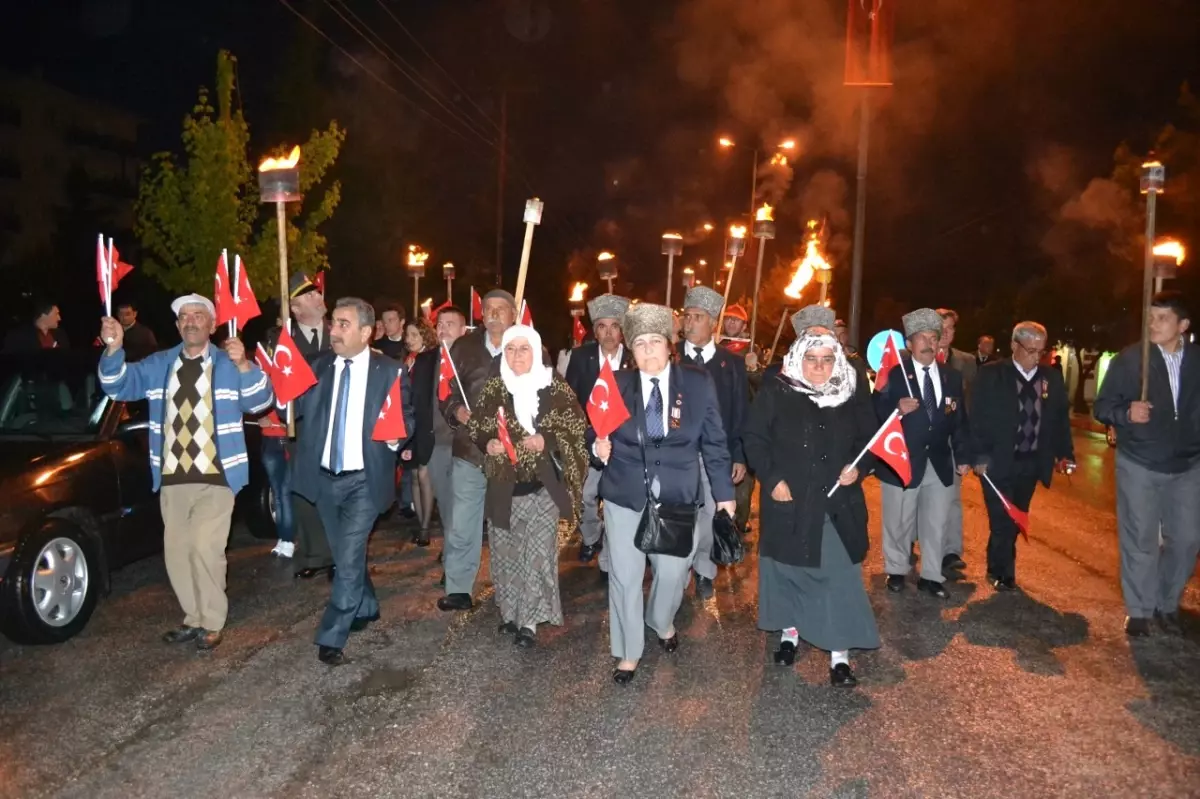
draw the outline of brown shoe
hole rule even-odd
[[[162,635],[162,640],[166,643],[185,643],[194,640],[204,632],[202,628],[183,625],[168,631]]]
[[[203,630],[197,638],[197,649],[201,651],[210,651],[216,648],[220,644],[223,639],[222,631],[211,631]]]

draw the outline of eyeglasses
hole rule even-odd
[[[1019,341],[1015,341],[1015,343],[1024,351],[1030,355],[1035,356],[1040,359],[1041,357],[1045,355],[1048,350],[1046,348],[1036,349],[1027,346]]]

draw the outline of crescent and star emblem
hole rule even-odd
[[[607,411],[609,406],[607,401],[610,390],[605,379],[601,377],[597,379],[596,383],[589,398],[589,404],[595,405],[602,411]],[[604,399],[598,402],[596,399],[596,390],[601,387],[604,387]]]
[[[275,366],[280,369],[280,372],[285,376],[289,376],[293,373],[291,365],[293,358],[293,354],[287,345],[280,343],[276,345],[274,361]],[[280,354],[285,352],[287,353],[287,364],[281,367],[279,365]]]
[[[892,432],[885,437],[884,444],[884,452],[890,455],[899,455],[903,460],[907,460],[907,453],[900,450],[893,450],[891,447],[891,443],[893,439],[899,439],[902,443],[904,439],[902,433],[896,432]]]
[[[389,393],[385,400],[385,403],[381,410],[379,414],[379,419],[385,419],[387,413],[392,403],[392,401]]]

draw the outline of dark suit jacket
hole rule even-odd
[[[972,388],[970,428],[973,454],[977,463],[985,464],[992,475],[1005,476],[1012,470],[1018,426],[1018,372],[1010,358],[987,364],[980,368]],[[1058,459],[1075,460],[1069,420],[1069,403],[1062,373],[1054,367],[1040,366],[1035,377],[1036,384],[1045,386],[1037,452],[1038,478],[1046,487],[1050,486],[1055,463]]]
[[[361,432],[364,464],[372,504],[378,514],[385,513],[395,500],[395,480],[396,454],[385,443],[371,440],[374,424],[397,374],[401,375],[402,410],[406,428],[411,433],[415,428],[411,384],[406,370],[400,364],[372,349],[370,356],[370,369],[363,416],[364,422]],[[321,480],[328,479],[321,474],[321,461],[325,447],[330,414],[333,410],[333,396],[336,356],[331,352],[317,357],[311,365],[319,382],[296,401],[296,416],[305,420],[305,424],[299,429],[293,464],[293,491],[312,502],[316,502]]]
[[[720,416],[726,436],[726,441],[732,463],[746,464],[741,438],[741,430],[747,416],[749,401],[749,386],[744,359],[717,344],[715,355],[703,366],[713,378],[720,410]],[[686,342],[680,342],[677,346],[677,353],[682,363],[686,363]]]
[[[428,465],[434,445],[434,428],[433,405],[434,394],[438,381],[441,347],[424,351],[417,355],[411,369],[411,378],[415,419],[415,429],[408,445],[412,449],[413,455],[410,465],[421,466]]]
[[[572,351],[564,380],[574,392],[581,406],[586,407],[589,398],[600,372],[600,351],[598,341],[588,341]],[[626,345],[622,351],[622,357],[619,370],[627,370],[636,369],[636,365],[631,349]]]
[[[127,361],[140,360],[153,353],[159,349],[157,340],[153,332],[146,325],[136,322],[124,331],[123,347],[126,352]]]
[[[698,454],[702,456],[715,502],[734,500],[734,489],[731,477],[732,465],[712,378],[698,366],[670,365],[668,395],[663,398],[669,411],[679,408],[678,427],[670,417],[666,437],[657,443],[646,438],[644,398],[641,389],[641,374],[638,370],[620,372],[615,375],[619,391],[631,417],[611,435],[612,454],[602,474],[599,492],[605,499],[628,509],[640,511],[645,507],[648,486],[644,477],[643,460],[637,432],[641,429],[646,447],[646,468],[651,479],[657,476],[660,483],[659,500],[676,504],[701,503]],[[588,430],[589,451],[595,437],[594,430]]]
[[[310,365],[320,355],[331,351],[330,328],[330,323],[326,320],[319,347],[314,347],[309,339],[302,334],[298,324],[293,319],[292,330],[292,335],[299,351]],[[276,325],[267,332],[264,345],[272,355],[280,334],[280,328]]]
[[[946,364],[939,364],[938,371],[941,385],[942,403],[931,421],[923,407],[902,417],[902,426],[909,453],[914,487],[920,483],[930,462],[944,486],[954,485],[954,464],[970,465],[969,434],[962,374]],[[902,364],[891,368],[884,391],[875,395],[877,415],[881,423],[897,408],[900,400],[909,396],[905,380],[905,372],[917,399],[921,398],[921,381],[911,359],[905,359]],[[877,469],[876,476],[883,482],[896,486],[904,485],[891,467]]]

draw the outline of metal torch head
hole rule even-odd
[[[663,233],[662,240],[662,255],[677,256],[682,254],[683,247],[681,234],[673,232]]]
[[[301,200],[298,162],[300,157],[300,148],[296,145],[287,158],[268,158],[259,165],[258,179],[261,202],[267,203],[284,202],[296,202]]]

